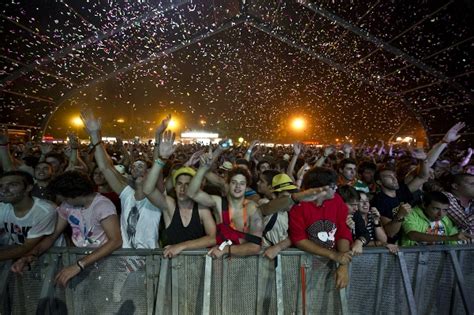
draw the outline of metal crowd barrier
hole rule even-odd
[[[363,255],[354,258],[350,266],[350,283],[348,288],[340,291],[335,289],[335,265],[331,261],[292,249],[284,251],[273,262],[261,256],[213,260],[203,251],[188,251],[173,259],[163,259],[160,250],[118,250],[109,257],[88,268],[70,281],[66,290],[55,286],[54,278],[60,267],[72,264],[86,253],[83,249],[69,248],[54,248],[41,257],[40,261],[22,275],[16,275],[9,271],[10,263],[2,263],[0,278],[0,314],[279,314],[474,314],[473,302],[474,282],[474,245],[460,246],[428,246],[404,249],[397,255],[389,254],[385,248],[366,248]]]

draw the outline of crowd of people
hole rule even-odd
[[[360,255],[367,246],[380,246],[395,254],[404,246],[471,243],[474,236],[474,166],[471,162],[472,149],[461,151],[447,147],[458,139],[464,123],[457,123],[427,152],[420,148],[398,147],[382,143],[374,146],[345,144],[320,148],[296,142],[291,146],[265,147],[255,140],[248,146],[233,146],[226,138],[216,145],[176,144],[174,134],[166,129],[171,117],[165,118],[157,128],[155,143],[107,143],[102,140],[101,123],[91,112],[83,112],[82,117],[91,145],[81,145],[72,133],[67,144],[10,144],[6,128],[0,132],[0,154],[1,164],[0,187],[0,260],[13,260],[12,271],[20,274],[52,246],[91,247],[92,251],[69,266],[65,266],[56,276],[56,282],[64,286],[74,277],[118,248],[147,249],[162,248],[164,257],[173,258],[186,250],[207,248],[211,257],[259,255],[274,259],[280,251],[292,246],[334,262],[337,288],[344,288],[349,282],[348,267],[354,255]],[[137,256],[124,259],[124,271],[130,272],[144,266],[145,262]],[[114,289],[117,300],[124,281],[118,277]]]

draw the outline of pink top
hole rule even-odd
[[[58,209],[58,213],[60,217],[68,221],[72,228],[72,240],[76,247],[98,247],[105,243],[108,239],[101,225],[101,221],[112,215],[116,215],[116,210],[114,204],[107,198],[97,193],[91,204],[88,208],[79,207],[75,207],[63,202]]]

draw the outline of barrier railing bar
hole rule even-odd
[[[149,315],[153,315],[154,299],[154,291],[153,287],[154,279],[153,269],[154,265],[153,256],[149,255],[145,257],[146,266],[145,264],[146,282],[146,292],[147,314]]]
[[[347,296],[348,292],[347,288],[343,288],[345,289],[340,289],[339,292],[341,302],[342,314],[345,315],[349,315],[350,313],[348,309],[348,301]]]
[[[2,269],[0,275],[0,296],[5,296],[8,282],[9,273],[11,266],[11,261],[6,261],[2,263]]]
[[[397,255],[400,267],[402,274],[403,282],[410,312],[413,315],[417,315],[417,310],[415,301],[412,288],[406,263],[403,252],[398,252],[398,255]]]
[[[455,251],[454,250],[450,250],[449,252],[456,276],[459,289],[462,298],[463,304],[467,314],[474,314],[474,310],[471,304],[471,300],[469,300],[467,291],[464,285],[464,277],[462,273],[458,258]]]
[[[378,254],[377,253],[378,257],[377,283],[376,286],[376,295],[374,309],[376,310],[372,313],[375,314],[380,314],[381,312],[380,308],[381,304],[383,285],[383,280],[384,280],[383,276],[385,268],[386,263],[384,258],[382,254]]]
[[[257,281],[257,293],[256,310],[256,314],[263,314],[263,307],[268,281],[268,268],[265,268],[264,264],[266,262],[262,256],[258,256],[257,259],[258,273],[257,271],[258,276]]]
[[[210,313],[210,308],[211,290],[212,268],[212,259],[210,256],[206,255],[205,260],[204,281],[203,295],[202,308],[202,315],[209,315]]]
[[[40,299],[46,298],[50,296],[53,290],[54,286],[54,277],[55,273],[57,270],[58,259],[57,255],[48,254],[45,258],[45,260],[48,264],[45,274],[45,278],[44,278],[40,295]]]
[[[156,296],[155,305],[155,314],[164,314],[165,305],[166,287],[169,262],[169,259],[161,259],[158,287]]]
[[[0,310],[1,311],[5,314],[10,314],[11,312],[7,288],[8,288],[9,277],[10,273],[9,271],[11,267],[11,261],[5,261],[3,262],[2,263],[2,267],[0,275],[0,303],[2,303],[2,306]]]
[[[284,314],[284,310],[283,289],[282,268],[282,263],[281,256],[279,253],[276,258],[275,278],[276,286],[277,309],[277,315],[282,315]]]
[[[71,284],[70,284],[66,286],[65,290],[65,294],[67,309],[74,315],[76,312],[74,300],[74,296],[72,288],[71,289]],[[76,254],[71,254],[68,252],[62,254],[63,266],[68,266],[72,264],[72,262],[76,260]],[[71,280],[74,281],[74,279]]]
[[[153,269],[153,303],[155,303],[154,300],[154,299],[157,295],[158,289],[158,282],[160,277],[160,273],[161,257],[163,256],[153,255],[153,262],[154,260]],[[153,304],[153,310],[155,310],[155,305]]]
[[[434,245],[424,246],[404,247],[400,249],[401,252],[410,253],[423,251],[424,252],[442,252],[450,250],[460,251],[469,250],[474,250],[474,244],[468,244],[466,245]],[[111,255],[116,256],[144,256],[152,254],[155,255],[162,255],[163,251],[162,249],[120,249],[113,252]],[[49,249],[50,250],[47,252],[60,254],[66,252],[78,254],[84,254],[90,252],[90,248],[57,247],[56,247]],[[368,248],[364,248],[364,254],[387,254],[388,250],[383,247],[372,247]],[[297,248],[290,248],[279,253],[283,256],[298,256],[305,253]],[[183,252],[187,255],[193,255],[202,256],[206,254],[207,250],[204,249],[200,250],[187,250]]]
[[[424,287],[425,289],[425,281],[428,268],[427,263],[429,260],[429,252],[425,253],[426,252],[419,252],[418,255],[417,263],[416,267],[415,290],[414,294],[415,298],[415,299],[418,303],[418,305],[424,305],[423,296],[424,298],[423,289]]]
[[[231,261],[228,259],[223,259],[219,262],[222,264],[222,269],[221,267],[222,272],[222,276],[221,299],[221,307],[220,312],[217,313],[219,314],[223,314],[227,309],[228,311],[227,300],[228,293],[227,295],[228,289],[228,265]]]
[[[171,284],[172,306],[172,314],[174,315],[178,315],[179,313],[179,302],[180,296],[179,292],[178,277],[177,270],[180,268],[181,264],[180,262],[178,263],[177,259],[171,259]]]

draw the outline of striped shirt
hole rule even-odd
[[[467,207],[463,207],[457,197],[452,194],[448,192],[442,192],[448,197],[450,204],[448,210],[448,216],[455,224],[459,229],[467,233],[474,234],[474,205],[472,199]]]
[[[373,216],[369,213],[367,217],[367,221],[366,228],[370,236],[370,240],[368,241],[376,241],[375,232],[375,225]]]

